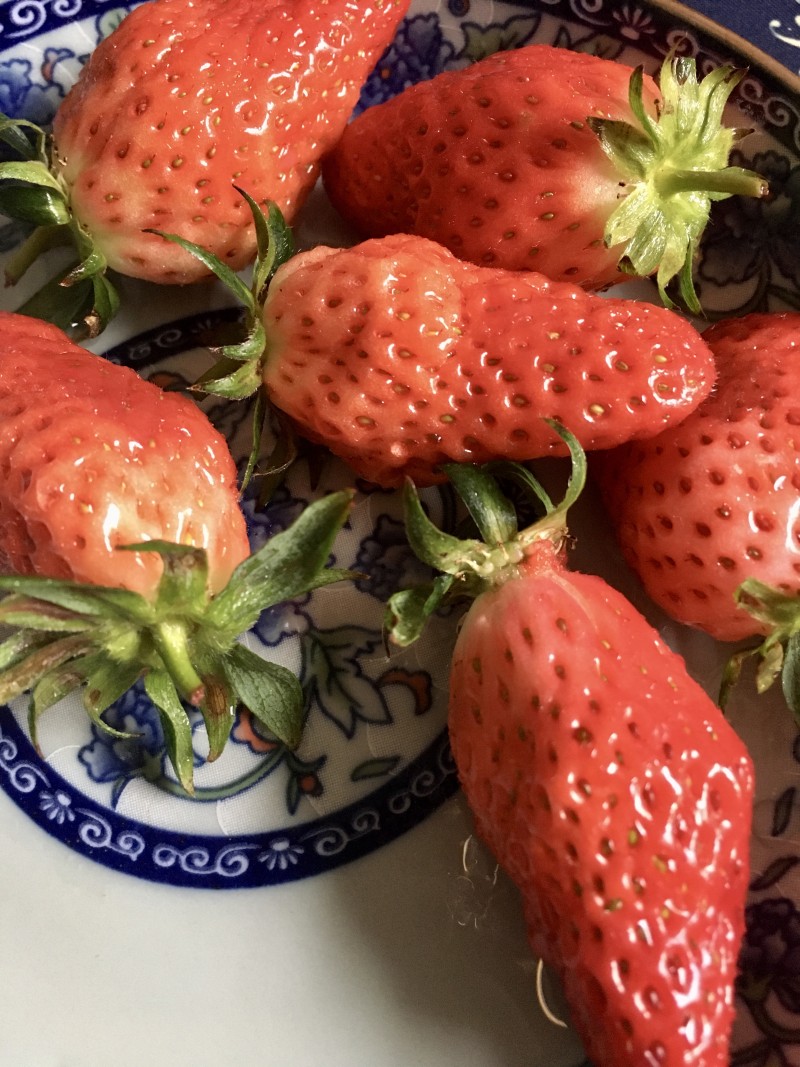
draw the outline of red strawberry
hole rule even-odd
[[[650,436],[688,413],[712,387],[714,363],[702,337],[687,321],[667,309],[631,300],[604,299],[567,283],[552,282],[537,273],[475,267],[426,239],[400,234],[342,250],[319,246],[288,261],[275,272],[258,318],[264,280],[258,268],[252,294],[236,289],[249,302],[251,332],[241,351],[225,353],[251,362],[221,365],[219,381],[203,379],[204,388],[230,395],[247,394],[263,380],[272,402],[291,417],[304,435],[327,446],[363,477],[385,486],[399,485],[408,473],[423,484],[442,479],[436,468],[445,461],[485,461],[497,457],[527,459],[551,452],[566,453],[565,445],[540,416],[557,419],[576,435],[584,448],[606,447],[632,437]],[[274,211],[270,222],[280,229]]]
[[[646,442],[638,442],[597,457],[596,470],[603,487],[608,510],[627,561],[638,574],[651,598],[672,617],[725,641],[769,634],[762,652],[772,652],[762,684],[781,666],[780,645],[791,640],[800,618],[800,439],[796,436],[800,418],[800,313],[750,315],[712,325],[704,335],[714,354],[720,375],[715,390],[686,421]]]
[[[669,59],[661,72],[659,90],[651,78],[613,61],[545,45],[533,45],[491,56],[463,70],[446,72],[368,110],[352,122],[323,166],[324,182],[335,206],[366,237],[406,230],[433,239],[476,264],[535,271],[597,289],[620,279],[620,268],[644,276],[656,273],[660,290],[679,273],[685,300],[697,306],[691,282],[691,261],[712,201],[739,192],[764,196],[767,184],[753,174],[726,166],[735,131],[721,127],[722,109],[742,73],[721,66],[698,85],[692,59]]]
[[[0,703],[31,689],[31,731],[41,711],[84,682],[87,711],[102,726],[101,713],[143,674],[147,691],[162,713],[171,755],[183,784],[190,789],[193,759],[190,722],[179,698],[199,706],[206,720],[212,759],[223,749],[239,699],[288,742],[295,743],[303,704],[298,681],[284,668],[266,662],[235,641],[265,607],[342,575],[324,570],[334,534],[347,515],[350,493],[335,494],[309,507],[296,525],[250,556],[244,520],[238,505],[236,470],[226,443],[195,404],[71,343],[57,328],[26,317],[0,313],[3,344],[0,360],[0,569],[0,590],[11,593],[0,602],[0,623],[19,628],[0,645]],[[275,717],[275,701],[288,718]]]
[[[131,276],[167,283],[193,282],[207,273],[196,259],[171,250],[142,230],[154,226],[172,229],[209,248],[235,270],[247,264],[256,252],[252,222],[233,185],[244,182],[259,200],[274,200],[293,218],[317,179],[320,158],[339,138],[366,78],[408,8],[408,0],[379,0],[366,6],[355,0],[264,0],[151,0],[128,14],[117,29],[97,47],[55,116],[51,172],[49,148],[43,145],[25,172],[7,173],[40,185],[54,224],[70,219],[82,261],[70,280],[99,279],[106,265]]]
[[[458,632],[450,683],[449,731],[460,780],[480,834],[521,890],[534,951],[555,967],[561,977],[574,1024],[593,1063],[607,1067],[638,1067],[642,1065],[727,1067],[737,955],[743,928],[754,771],[745,748],[709,697],[688,675],[684,664],[624,597],[598,577],[567,571],[561,556],[565,510],[580,488],[580,476],[565,502],[537,526],[518,532],[493,484],[480,469],[448,468],[470,507],[484,541],[462,542],[433,528],[412,491],[407,495],[407,527],[412,545],[424,561],[446,572],[436,585],[399,594],[391,600],[389,625],[400,644],[413,640],[436,605],[454,594],[476,597]]]

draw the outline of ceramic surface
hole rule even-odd
[[[295,754],[277,745],[242,715],[225,756],[212,767],[204,766],[202,730],[196,733],[199,803],[183,799],[167,769],[157,720],[142,693],[132,691],[112,712],[117,722],[142,732],[140,743],[115,744],[92,728],[76,703],[42,719],[43,760],[35,754],[26,734],[24,700],[0,712],[1,937],[5,946],[0,970],[8,1013],[0,1034],[0,1067],[99,1067],[104,1064],[299,1064],[449,1067],[577,1067],[583,1057],[572,1034],[548,1020],[541,1009],[515,894],[474,839],[456,784],[444,728],[448,655],[456,619],[443,617],[421,647],[387,659],[381,638],[381,603],[390,590],[419,573],[404,545],[396,497],[362,489],[352,521],[335,545],[336,564],[370,572],[372,579],[345,590],[328,588],[265,614],[247,639],[250,646],[293,667],[305,686],[308,721],[303,744]],[[697,3],[700,16],[678,4],[589,0],[419,0],[365,88],[360,106],[369,106],[411,83],[495,51],[537,41],[591,51],[655,70],[670,48],[697,58],[701,71],[724,59],[750,66],[732,105],[731,120],[755,131],[737,147],[735,162],[764,172],[773,188],[768,201],[720,203],[705,241],[697,279],[709,316],[800,305],[800,97],[789,73],[706,20],[724,6],[739,30],[739,5]],[[742,964],[735,1065],[800,1063],[800,996],[796,985],[800,939],[800,748],[796,728],[776,695],[757,702],[744,687],[731,712],[758,761],[758,786],[751,895]],[[0,0],[0,109],[46,123],[91,49],[125,14],[124,6],[87,0]],[[128,310],[93,347],[161,381],[181,382],[194,375],[210,333],[230,317],[224,296],[210,286],[174,294],[125,283]],[[599,533],[589,496],[576,514],[574,565],[606,574],[648,613],[713,693],[718,682],[725,650],[659,617]],[[288,522],[313,495],[349,482],[347,470],[331,462],[314,488],[303,463],[264,513],[245,503],[253,545]],[[350,240],[320,193],[312,197],[297,228],[300,245]],[[245,413],[212,403],[210,411],[235,445]],[[24,235],[19,225],[0,222],[0,254],[9,253]],[[448,493],[435,491],[429,505],[445,521],[454,509]],[[789,26],[792,6],[770,0],[776,19]],[[25,293],[0,292],[0,306],[13,310]],[[753,39],[781,43],[770,21]],[[38,1004],[40,1025],[28,1025],[30,1002]],[[560,1011],[557,989],[547,988],[547,1002]],[[240,893],[196,893],[197,889],[241,889]]]

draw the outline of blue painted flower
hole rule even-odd
[[[71,807],[72,803],[70,796],[62,790],[42,790],[39,796],[39,807],[49,820],[61,826],[66,822],[72,822],[75,818],[75,814]]]
[[[60,86],[55,84],[38,85],[31,81],[32,64],[29,60],[13,59],[8,62],[0,64],[0,110],[10,117],[23,117],[40,125],[45,125],[50,122],[60,102],[63,92]]]
[[[160,772],[165,748],[164,736],[157,710],[146,695],[141,684],[137,683],[108,712],[105,717],[108,724],[118,730],[137,735],[127,739],[117,738],[93,724],[92,729],[93,740],[79,750],[78,758],[94,782],[107,783],[145,773],[149,776]]]
[[[402,522],[382,513],[378,518],[373,533],[362,540],[354,564],[354,569],[365,573],[369,577],[356,580],[355,585],[362,591],[372,595],[384,602],[398,589],[429,580],[430,574],[413,553],[409,547]]]
[[[268,505],[260,510],[252,492],[243,500],[243,510],[246,521],[252,551],[256,551],[274,535],[287,529],[307,507],[309,501],[292,496],[286,485],[281,485],[275,492]],[[257,487],[253,492],[257,493]]]
[[[405,21],[401,26],[395,38],[364,85],[356,111],[360,111],[374,104],[382,102],[397,94],[410,85],[433,76],[450,64],[455,56],[454,46],[443,34],[437,13],[430,13],[416,16]]]
[[[292,866],[296,866],[304,850],[302,846],[292,844],[288,837],[277,837],[270,842],[265,851],[259,854],[258,860],[266,865],[267,869],[271,871],[276,869],[284,871]]]

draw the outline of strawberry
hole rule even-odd
[[[726,100],[744,73],[720,66],[698,84],[693,59],[670,56],[661,70],[659,86],[641,71],[588,54],[545,45],[532,45],[490,56],[461,71],[447,71],[365,111],[351,123],[323,165],[323,180],[333,203],[364,237],[406,231],[429,237],[476,264],[537,271],[597,289],[620,280],[620,270],[642,276],[655,274],[663,297],[666,283],[679,274],[683,297],[692,310],[699,310],[691,279],[691,263],[712,202],[735,193],[764,196],[767,184],[754,174],[726,165],[736,132],[720,125]]]
[[[235,640],[268,606],[344,575],[325,568],[333,537],[348,513],[351,493],[333,494],[308,508],[295,525],[251,556],[236,486],[236,469],[226,443],[195,404],[73,344],[58,328],[26,317],[0,313],[3,346],[0,358],[0,572],[0,590],[10,594],[0,601],[0,624],[17,628],[0,645],[0,703],[32,689],[29,723],[35,741],[38,715],[73,689],[85,685],[84,702],[91,717],[103,728],[102,713],[142,675],[148,694],[161,711],[173,763],[184,787],[192,789],[191,724],[180,698],[200,708],[208,729],[211,760],[222,752],[239,700],[289,743],[297,743],[303,703],[298,680],[286,668],[266,662]]]
[[[630,444],[597,457],[596,470],[623,553],[653,599],[668,615],[726,642],[768,634],[758,651],[765,661],[759,684],[764,687],[786,663],[785,687],[793,707],[800,713],[800,697],[792,694],[795,657],[800,650],[800,527],[798,517],[800,475],[797,430],[800,420],[800,363],[800,313],[755,313],[713,325],[703,334],[714,354],[719,374],[716,388],[686,421],[647,441]],[[792,654],[783,658],[784,644]]]
[[[737,953],[743,932],[754,769],[743,745],[711,699],[687,673],[683,660],[667,647],[641,614],[598,576],[568,571],[564,563],[565,513],[583,483],[582,457],[575,451],[575,476],[564,502],[554,509],[539,485],[534,488],[549,504],[549,514],[534,526],[518,531],[508,503],[482,468],[447,467],[472,513],[483,540],[461,541],[432,527],[412,485],[406,493],[407,530],[419,557],[445,573],[430,586],[401,592],[391,599],[387,623],[394,640],[405,645],[417,637],[433,609],[454,595],[474,597],[455,644],[450,680],[449,731],[459,777],[479,833],[521,891],[532,949],[560,974],[574,1025],[592,1062],[603,1067],[639,1067],[643,1065],[727,1067]]]
[[[363,477],[384,486],[397,486],[408,473],[422,484],[442,479],[436,468],[446,460],[483,462],[495,457],[525,459],[566,450],[562,440],[539,416],[555,417],[575,434],[584,448],[604,448],[632,437],[647,436],[686,416],[711,387],[715,371],[709,350],[694,326],[668,309],[631,300],[605,299],[565,282],[553,282],[533,272],[513,272],[469,264],[429,240],[406,234],[371,240],[346,250],[319,246],[279,265],[263,296],[262,258],[265,271],[276,267],[270,251],[281,244],[280,219],[274,210],[268,223],[258,214],[264,247],[251,292],[204,256],[247,304],[250,320],[248,336],[240,349],[228,349],[218,371],[202,380],[203,388],[229,395],[246,395],[263,383],[273,404],[289,415],[304,436],[326,445]]]
[[[0,176],[13,180],[0,207],[51,225],[70,225],[82,262],[64,279],[67,286],[81,284],[94,299],[97,313],[103,321],[113,312],[113,299],[102,276],[106,266],[131,276],[164,283],[191,283],[205,274],[197,260],[177,252],[165,256],[163,244],[141,231],[156,225],[173,229],[209,248],[236,270],[250,262],[255,250],[252,224],[232,183],[244,181],[258,198],[275,200],[293,218],[317,179],[320,158],[340,137],[364,82],[406,11],[409,0],[377,0],[366,7],[357,0],[264,0],[151,0],[131,12],[95,50],[55,116],[52,145],[41,135],[34,144],[21,135],[29,123],[16,125],[16,143],[29,162],[0,165]],[[33,184],[26,201],[20,205],[19,178]]]

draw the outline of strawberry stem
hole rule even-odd
[[[193,665],[186,624],[181,620],[168,619],[155,626],[152,631],[152,639],[160,657],[184,699],[193,706],[200,706],[205,695],[205,686]]]
[[[724,197],[739,195],[761,198],[768,194],[768,182],[753,172],[737,167],[728,167],[719,170],[707,171],[687,169],[670,171],[666,170],[659,172],[654,179],[656,187],[663,198],[686,192],[706,192]]]

